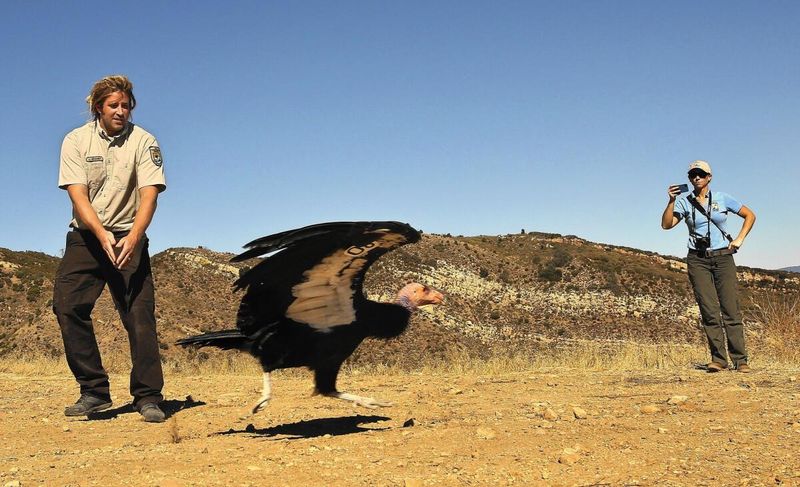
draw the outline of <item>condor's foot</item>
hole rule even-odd
[[[270,373],[266,372],[263,375],[263,383],[262,394],[258,401],[254,404],[251,410],[251,414],[255,414],[257,413],[266,407],[271,397]]]
[[[251,414],[255,414],[266,408],[267,405],[269,401],[269,398],[265,398],[267,399],[262,399],[258,401],[260,402],[255,403],[251,409]]]
[[[376,409],[379,407],[389,407],[393,406],[393,402],[379,400],[369,397],[364,397],[353,394],[338,392],[324,394],[325,396],[339,399],[351,402],[355,405],[371,409]]]

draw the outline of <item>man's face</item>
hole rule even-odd
[[[130,100],[128,95],[118,90],[107,97],[99,108],[99,123],[109,136],[114,136],[120,133],[125,127],[130,115]]]

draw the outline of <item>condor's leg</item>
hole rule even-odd
[[[356,405],[372,409],[380,407],[391,407],[393,403],[379,400],[369,397],[364,397],[352,394],[337,391],[336,386],[336,381],[341,364],[322,367],[315,370],[315,394],[318,394],[351,402]]]
[[[263,372],[263,387],[261,396],[257,402],[254,405],[251,412],[255,414],[264,408],[265,408],[271,396],[270,372]]]

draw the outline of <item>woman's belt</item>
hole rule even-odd
[[[701,250],[689,249],[689,253],[702,257],[714,257],[718,256],[731,255],[736,253],[738,249],[724,248],[726,249],[712,250]]]

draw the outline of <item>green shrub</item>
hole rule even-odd
[[[562,277],[562,273],[559,269],[552,267],[548,265],[548,266],[543,269],[539,271],[538,276],[541,280],[548,282],[559,282]]]

